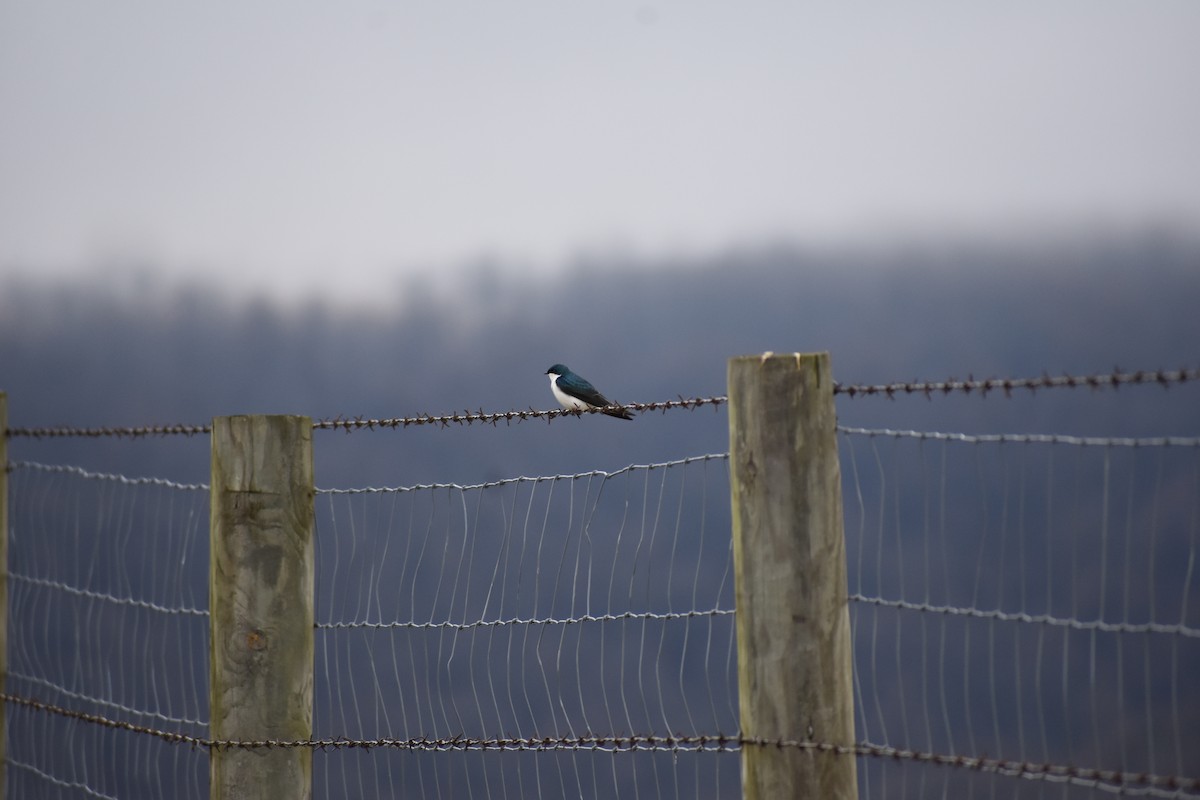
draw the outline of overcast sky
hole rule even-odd
[[[768,241],[840,242],[899,232],[924,236],[1165,224],[1200,232],[1200,3],[1192,1],[840,2],[453,2],[55,2],[0,3],[0,271],[63,278],[105,263],[132,259],[159,265],[166,274],[240,283],[255,291],[285,281],[280,297],[329,292],[342,299],[370,297],[416,270],[444,276],[482,256],[549,271],[580,252],[695,253]]]

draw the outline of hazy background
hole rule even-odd
[[[1200,103],[1200,8],[1186,0],[1130,4],[1110,1],[866,4],[669,2],[454,4],[288,2],[173,4],[120,0],[110,3],[5,3],[0,11],[0,270],[57,282],[112,273],[131,261],[165,275],[282,301],[319,297],[392,309],[414,278],[455,294],[472,263],[496,262],[510,272],[558,273],[589,254],[601,270],[612,255],[675,259],[776,242],[824,245],[972,236],[1006,241],[1053,233],[1127,232],[1162,226],[1194,233],[1200,223]]]

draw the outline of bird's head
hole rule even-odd
[[[563,364],[554,364],[546,370],[545,374],[555,376],[561,376],[569,373],[569,369]]]

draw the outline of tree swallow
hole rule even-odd
[[[549,375],[551,388],[555,397],[564,408],[570,410],[584,410],[590,408],[600,408],[615,405],[598,391],[585,379],[571,372],[565,365],[555,364],[548,369],[545,374]],[[633,418],[629,412],[623,409],[606,409],[601,413],[628,420]]]

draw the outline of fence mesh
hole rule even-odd
[[[926,751],[1164,775],[1200,775],[1200,595],[1196,592],[1200,510],[1200,449],[1194,439],[1127,440],[972,437],[857,431],[841,434],[849,562],[858,736],[862,741]],[[1017,780],[1005,774],[941,768],[870,758],[859,763],[863,797],[1091,797],[1104,784],[1088,778]],[[1122,793],[1172,797],[1196,795],[1167,787],[1130,785]]]
[[[573,739],[590,735],[694,735],[736,731],[736,665],[726,459],[715,456],[601,472],[465,486],[450,485],[319,493],[318,502],[318,597],[316,735],[338,733],[356,739],[429,737]],[[626,797],[711,797],[735,795],[739,785],[738,754],[675,744],[647,743],[634,750],[555,748],[517,752],[318,752],[314,778],[319,796]]]
[[[208,488],[98,474],[76,469],[21,463],[10,474],[9,596],[7,693],[37,698],[78,711],[139,725],[207,735],[208,695],[208,619],[207,614]],[[16,704],[7,707],[8,797],[163,797],[202,798],[208,796],[208,753],[137,734],[113,730]]]

